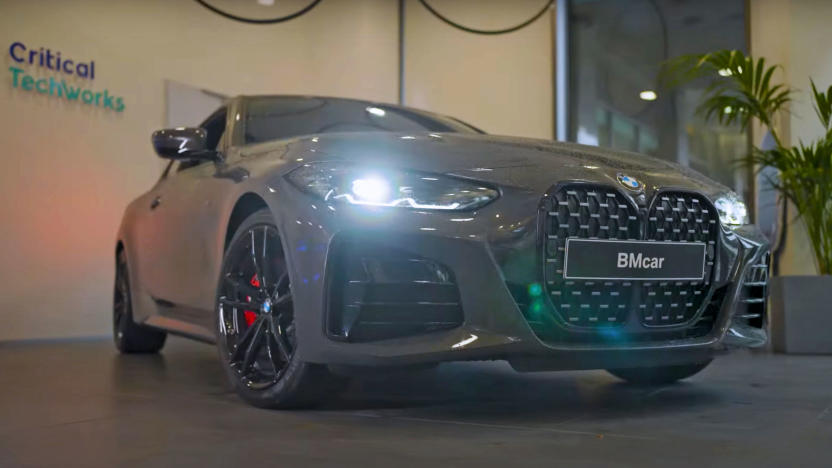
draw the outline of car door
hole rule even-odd
[[[166,178],[156,189],[149,208],[152,212],[150,216],[155,238],[151,272],[146,280],[146,288],[156,302],[158,316],[199,326],[202,330],[191,330],[201,335],[213,329],[211,313],[217,279],[210,272],[216,270],[217,255],[216,248],[220,223],[218,209],[223,192],[232,181],[227,178],[219,177],[220,169],[213,161],[180,161],[171,168]],[[208,131],[208,148],[222,151],[225,147],[226,109],[220,109],[201,125]],[[177,327],[174,323],[162,322],[165,327]]]
[[[137,322],[144,322],[156,313],[155,299],[157,290],[157,280],[163,271],[160,260],[166,240],[161,236],[159,218],[155,210],[158,206],[161,194],[164,193],[169,182],[169,176],[176,165],[176,161],[170,161],[156,184],[147,192],[133,202],[129,208],[130,218],[131,244],[128,249],[134,254],[130,256],[131,270],[131,281],[134,294],[133,317]]]

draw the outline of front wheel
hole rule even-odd
[[[607,369],[609,373],[628,382],[639,385],[656,385],[667,384],[693,376],[701,371],[710,364],[710,360],[700,363],[684,365],[621,369]]]
[[[216,301],[218,341],[218,352],[225,372],[238,394],[249,403],[259,407],[274,408],[289,408],[307,406],[315,403],[332,390],[332,383],[336,381],[324,366],[302,362],[297,356],[298,342],[295,326],[295,310],[288,269],[277,229],[268,210],[261,210],[249,216],[235,233],[225,254]]]

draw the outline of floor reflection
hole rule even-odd
[[[829,387],[832,383],[829,357],[783,356],[736,354],[717,360],[706,371],[683,383],[660,387],[636,387],[622,382],[602,371],[518,374],[503,362],[450,363],[428,370],[360,377],[342,394],[309,411],[267,411],[248,406],[237,397],[226,382],[213,347],[172,337],[160,355],[118,355],[109,340],[0,346],[0,466],[65,466],[70,459],[77,466],[254,466],[278,460],[292,466],[470,466],[530,461],[537,465],[550,465],[552,460],[565,461],[564,466],[611,466],[609,461],[628,460],[627,466],[711,466],[713,450],[745,455],[746,466],[762,466],[752,461],[765,458],[770,466],[809,466],[794,462],[828,447],[832,434]]]

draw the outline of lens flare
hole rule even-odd
[[[529,286],[529,292],[530,296],[534,297],[538,297],[541,296],[542,292],[542,286],[538,283],[534,283]]]
[[[353,193],[359,200],[374,203],[380,203],[389,200],[391,189],[388,182],[380,178],[365,178],[353,180],[351,188]]]

